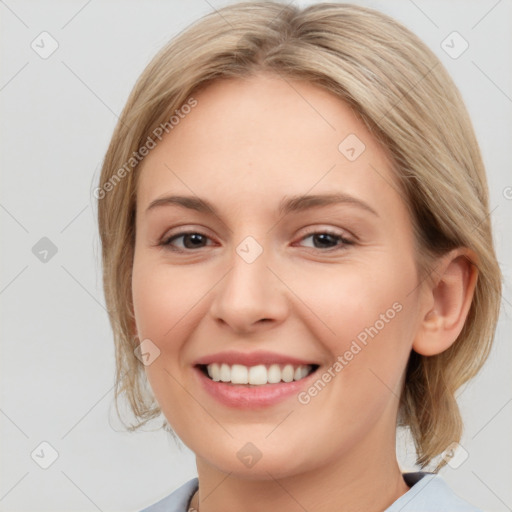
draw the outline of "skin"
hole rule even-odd
[[[136,238],[132,283],[136,333],[140,339],[151,339],[161,353],[145,370],[153,392],[173,430],[196,455],[200,491],[191,504],[203,512],[272,510],[289,511],[382,511],[408,490],[395,457],[395,434],[398,399],[410,350],[438,353],[453,343],[465,319],[476,277],[457,252],[439,261],[435,281],[419,281],[412,224],[386,153],[345,103],[330,93],[309,83],[262,74],[250,78],[217,81],[194,96],[199,104],[145,157],[137,189]],[[202,355],[230,349],[246,352],[263,349],[320,363],[319,376],[344,354],[358,334],[378,320],[396,302],[403,309],[305,406],[294,396],[270,407],[243,411],[220,404],[202,389],[191,366]],[[375,213],[351,203],[336,204],[280,216],[276,209],[284,196],[329,193],[338,191],[364,201]],[[199,196],[212,202],[219,215],[196,212],[173,204],[146,210],[153,200],[172,194]],[[337,148],[348,134],[355,134],[367,147],[355,161],[349,161]],[[264,251],[253,263],[247,263],[235,250],[247,236],[252,236]],[[252,468],[241,463],[236,453],[249,441],[263,454]],[[182,237],[171,242],[181,253],[159,244],[184,231],[204,234],[201,244]],[[328,230],[350,242],[311,236]]]

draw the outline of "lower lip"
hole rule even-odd
[[[306,377],[298,381],[276,383],[256,386],[240,385],[214,381],[207,377],[197,366],[193,368],[205,390],[220,402],[226,406],[240,408],[249,408],[247,409],[269,406],[280,402],[291,396],[296,395],[305,387],[317,372],[315,371]]]

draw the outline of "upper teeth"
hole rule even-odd
[[[288,364],[283,367],[277,364],[266,366],[262,364],[250,367],[238,364],[233,365],[215,363],[207,365],[207,372],[211,379],[215,381],[230,382],[234,384],[244,384],[263,385],[269,383],[289,382],[301,379],[308,375],[312,369],[312,365],[303,365],[295,366]]]

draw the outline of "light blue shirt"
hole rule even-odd
[[[411,488],[383,512],[482,512],[481,510],[471,505],[457,496],[440,476],[432,473],[418,472],[404,474],[404,479]],[[161,500],[140,512],[187,512],[191,498],[198,488],[198,478],[193,478]]]

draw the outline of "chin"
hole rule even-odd
[[[253,448],[246,445],[243,449],[238,448],[234,451],[228,449],[219,453],[211,452],[206,456],[202,456],[195,452],[198,460],[202,460],[200,464],[206,464],[213,467],[222,472],[230,475],[231,477],[248,480],[270,480],[283,478],[293,476],[304,471],[308,468],[311,469],[311,463],[304,460],[298,462],[293,450],[289,453],[283,453],[279,455],[272,453],[265,454],[265,450],[258,452]],[[254,449],[254,460],[250,459],[250,451]],[[231,457],[228,453],[232,453]]]

